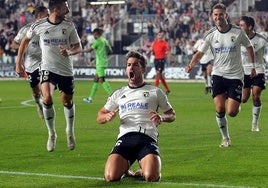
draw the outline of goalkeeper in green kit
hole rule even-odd
[[[90,52],[94,50],[95,51],[96,59],[96,73],[94,79],[93,85],[91,89],[89,97],[83,99],[84,102],[91,103],[93,98],[95,95],[98,89],[99,83],[101,83],[104,89],[107,93],[109,96],[112,92],[112,90],[110,85],[105,79],[105,71],[107,67],[108,63],[108,56],[111,52],[112,54],[112,49],[108,41],[102,36],[103,32],[103,30],[99,28],[97,28],[93,30],[94,41],[90,46],[90,48],[83,50],[77,51],[74,53],[68,55],[74,55],[78,53],[85,53]]]

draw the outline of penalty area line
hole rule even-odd
[[[96,180],[100,180],[104,181],[104,178],[96,177],[82,176],[64,175],[53,174],[43,173],[36,173],[24,172],[8,171],[4,171],[0,170],[0,174],[15,175],[31,176],[50,177],[60,178],[73,179],[81,179]],[[161,181],[157,183],[161,184],[175,186],[180,186],[199,187],[205,187],[224,188],[252,188],[254,187],[246,186],[238,186],[224,185],[214,184],[196,183],[187,183],[169,182]],[[139,181],[138,183],[143,183]],[[145,180],[144,183],[146,183]]]

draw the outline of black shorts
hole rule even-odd
[[[155,59],[154,62],[155,70],[158,71],[163,72],[165,67],[166,59]]]
[[[201,68],[202,72],[206,71],[209,64],[210,65],[211,65],[213,61],[213,60],[210,61],[204,64],[200,64],[201,66]]]
[[[37,69],[35,71],[31,73],[27,72],[26,72],[28,76],[28,80],[31,88],[35,88],[40,82],[40,71],[41,70]]]
[[[56,86],[59,90],[60,91],[65,93],[66,94],[72,95],[74,92],[74,77],[72,76],[62,76],[51,72],[46,70],[42,70],[41,73],[41,84],[45,82],[49,82]]]
[[[132,132],[124,135],[118,139],[112,151],[111,150],[111,154],[119,154],[125,158],[129,163],[131,165],[137,160],[139,161],[144,157],[149,154],[152,154],[160,156],[160,153],[158,145],[156,141],[150,137],[142,133],[136,132]]]
[[[241,80],[237,79],[227,79],[220,76],[214,75],[212,77],[212,96],[213,98],[218,95],[221,94],[226,93],[229,99],[230,98],[231,98],[239,102],[241,102],[242,95],[243,83]]]
[[[267,88],[265,87],[266,85],[265,78],[265,74],[258,74],[258,75],[252,78],[251,79],[250,75],[245,75],[244,78],[244,88],[251,88],[253,86],[257,86],[263,89]]]

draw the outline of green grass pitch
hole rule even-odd
[[[159,143],[162,160],[162,180],[158,183],[148,183],[138,180],[127,178],[119,182],[108,183],[103,181],[104,164],[109,153],[114,144],[118,131],[118,119],[104,125],[100,125],[96,123],[97,112],[105,103],[107,96],[101,86],[92,104],[83,103],[82,99],[88,95],[92,81],[76,81],[76,85],[74,98],[76,109],[75,132],[78,145],[74,151],[69,151],[66,143],[64,114],[58,91],[54,95],[54,101],[56,112],[56,128],[58,136],[56,150],[50,153],[46,151],[47,131],[44,121],[38,118],[35,105],[31,97],[31,92],[27,81],[16,80],[0,81],[0,129],[0,187],[17,187],[21,188],[42,187],[70,187],[74,188],[87,187],[220,187],[232,188],[245,187],[268,187],[268,121],[267,117],[268,111],[268,99],[266,90],[262,94],[263,107],[260,122],[260,132],[251,132],[251,111],[252,101],[242,105],[242,109],[239,115],[234,118],[228,117],[232,146],[228,148],[219,148],[221,137],[216,123],[214,106],[211,96],[204,94],[204,83],[170,83],[171,92],[168,97],[176,112],[177,119],[172,123],[159,125]],[[111,87],[115,89],[126,84],[126,82],[111,82]],[[139,168],[136,163],[131,169],[135,170]]]

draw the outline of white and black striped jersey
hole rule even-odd
[[[24,61],[24,65],[25,71],[31,73],[38,69],[40,67],[41,61],[41,50],[39,46],[39,36],[34,36],[30,41],[28,46],[25,52]],[[26,34],[28,30],[29,30],[32,23],[29,23],[27,24],[21,28],[15,37],[14,40],[19,45]]]
[[[172,108],[165,93],[159,88],[148,84],[145,84],[140,87],[136,88],[132,88],[128,86],[125,86],[117,90],[108,98],[107,102],[104,107],[106,110],[113,111],[119,108],[120,124],[118,138],[130,132],[140,132],[145,134],[157,141],[158,135],[158,130],[156,125],[154,125],[149,116],[150,111],[157,111],[159,107],[164,113]]]
[[[252,46],[247,36],[239,27],[230,24],[230,29],[226,32],[221,32],[215,27],[209,30],[207,34],[204,37],[204,43],[199,50],[204,53],[205,53],[210,47],[214,56],[214,62],[212,71],[212,75],[216,75],[221,76],[228,79],[238,79],[243,80],[244,76],[242,63],[241,56],[241,45],[247,47]]]
[[[42,59],[41,70],[48,70],[56,74],[64,76],[73,76],[73,65],[70,57],[65,57],[60,54],[60,45],[64,48],[70,49],[73,44],[80,43],[80,39],[78,35],[74,25],[71,21],[65,20],[58,24],[54,24],[50,22],[48,18],[43,18],[31,25],[31,27],[27,33],[27,37],[31,39],[36,35],[40,37],[40,47],[42,51]]]
[[[255,57],[255,69],[257,74],[261,73],[265,73],[265,68],[264,55],[264,51],[265,49],[268,45],[268,40],[264,36],[257,33],[255,33],[255,34],[250,40],[254,49]],[[248,54],[245,47],[242,47],[241,51],[243,67],[244,67],[244,71],[246,75],[250,75],[253,65],[250,60],[248,56]]]

